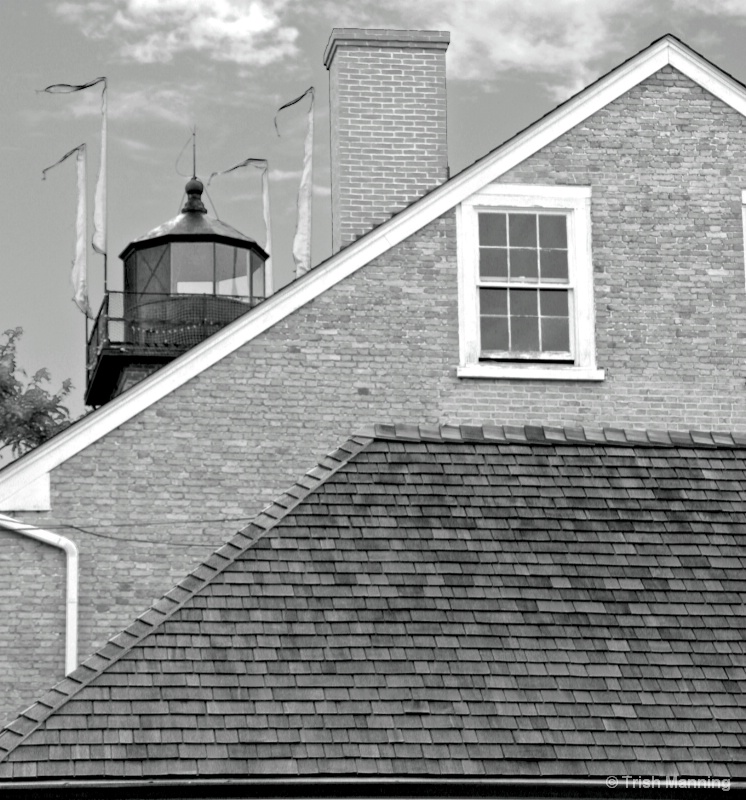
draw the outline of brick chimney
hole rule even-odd
[[[449,33],[441,31],[407,31],[372,29],[333,29],[324,57],[324,63],[330,74],[332,216],[332,245],[335,253],[448,178],[445,53],[450,39]]]

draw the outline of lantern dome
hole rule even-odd
[[[204,188],[202,182],[193,177],[186,185],[187,200],[180,214],[130,242],[119,257],[124,260],[132,249],[139,249],[161,243],[166,240],[198,241],[204,239],[226,242],[243,243],[242,246],[253,249],[266,260],[268,255],[252,238],[245,235],[231,226],[209,215],[201,199]]]
[[[141,295],[151,295],[208,294],[246,299],[252,302],[264,299],[265,289],[264,270],[268,255],[255,241],[224,222],[208,215],[201,199],[204,184],[193,177],[186,185],[187,200],[180,214],[129,243],[120,256],[124,262],[125,293]]]

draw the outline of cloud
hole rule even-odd
[[[116,139],[123,149],[134,155],[142,155],[152,153],[155,149],[152,145],[141,140],[120,136]]]
[[[543,78],[558,97],[576,91],[599,76],[608,62],[608,57],[629,52],[624,36],[631,24],[638,24],[648,12],[649,3],[637,0],[534,0],[422,0],[404,4],[399,0],[379,0],[360,9],[357,4],[342,3],[338,0],[327,0],[317,14],[333,20],[337,27],[395,27],[446,30],[452,32],[448,54],[448,78],[482,81],[486,86],[499,73],[529,73]]]
[[[125,90],[119,89],[111,95],[109,106],[110,116],[115,119],[130,120],[145,119],[176,123],[184,127],[184,121],[190,119],[192,115],[192,93],[188,93],[178,86],[160,86]],[[189,87],[194,90],[195,86]]]
[[[302,173],[302,170],[293,170],[271,169],[270,175],[273,181],[299,181]]]
[[[453,77],[478,80],[484,74],[485,64],[501,72],[515,70],[534,73],[552,73],[563,85],[577,90],[597,76],[594,64],[611,50],[619,39],[613,32],[621,16],[619,0],[524,0],[520,4],[507,0],[488,0],[473,4],[465,0],[435,3],[441,6],[442,24],[453,31],[449,57],[449,68]],[[638,0],[628,0],[623,5],[623,15],[628,18]]]
[[[689,12],[705,14],[711,16],[723,16],[746,17],[746,6],[744,6],[743,0],[708,0],[706,3],[701,0],[672,0],[673,8],[684,12]]]
[[[652,26],[664,33],[679,16],[716,15],[746,21],[746,3],[742,0],[625,0],[477,0],[378,0],[374,3],[351,3],[345,0],[179,0],[63,0],[55,11],[89,37],[110,39],[125,58],[140,62],[165,62],[187,52],[202,54],[211,60],[235,63],[245,75],[256,67],[284,63],[304,64],[298,60],[298,30],[328,32],[331,26],[449,30],[451,34],[448,62],[449,80],[473,80],[490,89],[498,77],[527,75],[542,82],[557,101],[582,88],[631,51],[632,42],[646,44],[650,39],[645,32]],[[307,57],[318,59],[321,52],[314,52]]]
[[[69,0],[58,5],[55,12],[63,19],[77,26],[87,37],[99,39],[115,38],[121,41],[120,54],[128,60],[144,63],[171,61],[177,54],[192,51],[204,53],[214,60],[253,66],[264,66],[296,54],[297,28],[282,23],[282,15],[290,0],[107,0]]]
[[[261,172],[252,170],[247,172],[234,172],[233,176],[243,176],[256,184],[256,190],[252,192],[238,191],[238,185],[245,185],[227,181],[220,180],[222,190],[231,193],[231,197],[235,200],[246,199],[254,199],[259,196],[261,184],[260,180]],[[270,167],[270,180],[272,185],[291,181],[300,182],[301,170],[283,170]]]

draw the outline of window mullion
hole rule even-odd
[[[512,352],[512,340],[513,332],[511,306],[511,291],[508,287],[506,293],[507,297],[506,304],[507,310],[508,332],[508,353]]]

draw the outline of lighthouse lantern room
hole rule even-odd
[[[267,266],[268,254],[252,239],[219,220],[208,216],[202,200],[203,184],[193,177],[186,185],[187,201],[178,216],[128,244],[120,256],[124,263],[124,292],[107,292],[88,343],[86,404],[100,406],[242,315],[265,299],[268,283]]]

